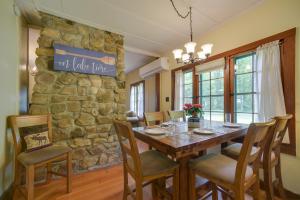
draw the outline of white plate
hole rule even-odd
[[[226,127],[233,128],[237,128],[241,127],[241,125],[233,123],[224,123],[223,126]]]
[[[197,134],[208,135],[214,134],[214,132],[210,130],[206,129],[197,128],[192,131]]]
[[[164,135],[166,132],[167,131],[161,128],[153,128],[151,129],[146,129],[145,132],[146,133],[150,135]]]

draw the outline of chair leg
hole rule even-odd
[[[126,171],[124,171],[124,184],[123,191],[124,189],[123,194],[123,200],[127,200],[128,192],[128,176]]]
[[[195,184],[196,180],[196,176],[195,172],[191,169],[189,169],[189,186],[190,184],[189,189],[189,196],[190,200],[196,200],[197,196],[196,192],[196,188]]]
[[[236,189],[234,199],[237,200],[244,200],[245,198],[245,191],[241,189],[237,190]],[[255,190],[254,193],[256,192]]]
[[[155,181],[153,181],[153,183],[151,185],[152,196],[153,200],[158,200],[159,199],[158,194],[157,187],[156,189],[158,182],[157,184],[157,180]]]
[[[52,168],[51,167],[51,163],[48,163],[47,166],[47,170],[46,183],[49,183],[51,180],[52,175],[51,174]]]
[[[257,177],[257,180],[255,182],[253,186],[253,199],[256,200],[260,200],[260,186],[259,177]],[[244,199],[244,195],[243,193],[243,197]]]
[[[71,152],[68,152],[67,155],[67,193],[73,192],[72,191],[72,156]]]
[[[14,180],[13,189],[13,193],[14,195],[17,189],[21,184],[21,171],[22,169],[20,164],[17,160],[15,163],[15,173]]]
[[[173,179],[173,200],[178,200],[179,198],[179,169],[176,169],[175,172]]]
[[[143,200],[143,186],[141,181],[136,181],[136,200]]]
[[[278,190],[281,198],[285,200],[287,199],[284,189],[282,179],[281,170],[280,157],[277,164],[275,167],[275,174],[277,181],[278,184],[277,185]]]
[[[28,165],[30,166],[26,166],[26,178],[27,194],[27,200],[33,200],[34,198],[34,170],[35,172],[34,167],[34,165]]]
[[[216,184],[212,183],[212,200],[218,200],[218,192]]]
[[[270,165],[269,164],[264,168],[263,172],[264,176],[264,187],[266,194],[266,198],[269,199],[274,199],[273,183],[272,180],[272,169]]]

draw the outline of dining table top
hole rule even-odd
[[[224,126],[223,122],[212,121],[206,120],[201,120],[199,123],[199,129],[204,130],[208,130],[212,132],[212,134],[203,134],[195,133],[194,130],[196,128],[188,128],[188,122],[176,122],[172,124],[173,128],[167,127],[163,127],[165,130],[165,134],[159,135],[151,135],[147,133],[147,129],[156,128],[161,126],[141,127],[134,127],[133,130],[135,137],[142,141],[159,150],[176,158],[179,158],[193,153],[198,152],[217,145],[245,135],[247,131],[249,125],[241,124],[237,127],[230,127]]]

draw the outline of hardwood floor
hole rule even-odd
[[[122,165],[118,165],[106,169],[102,169],[73,176],[73,189],[71,193],[67,194],[66,191],[65,179],[54,180],[48,184],[35,187],[35,195],[36,199],[47,200],[111,200],[117,200],[122,199],[123,189],[123,172]],[[144,191],[145,197],[146,200],[152,199],[150,186],[147,186]],[[24,198],[18,193],[16,193],[14,199],[15,200],[23,200]]]
[[[122,164],[106,168],[84,173],[77,175],[73,175],[72,182],[72,192],[68,194],[66,192],[66,180],[64,179],[53,180],[48,184],[41,185],[35,187],[35,200],[122,200],[123,190],[123,169]],[[144,200],[152,200],[151,190],[151,186],[144,187]],[[18,191],[16,193],[13,200],[25,200]],[[144,144],[139,142],[138,145],[140,151],[143,151],[149,147]],[[133,179],[129,184],[134,185]],[[132,200],[129,196],[127,200]],[[220,195],[219,194],[219,199],[222,199]]]

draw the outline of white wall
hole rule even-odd
[[[0,78],[0,90],[1,94],[0,101],[0,195],[10,186],[12,179],[13,174],[12,171],[12,149],[11,142],[6,142],[11,136],[6,130],[6,116],[18,113],[19,97],[18,90],[19,80],[18,71],[20,60],[20,47],[19,43],[21,22],[19,17],[16,17],[13,12],[13,0],[0,0],[0,23],[1,27],[0,36],[0,71],[1,69]]]
[[[265,0],[262,4],[239,15],[210,31],[196,42],[200,45],[208,42],[214,44],[213,53],[215,55],[235,48],[258,40],[287,30],[295,27],[297,28],[296,41],[296,117],[297,157],[283,155],[283,162],[282,166],[285,186],[290,190],[300,194],[300,175],[299,171],[300,167],[300,98],[300,56],[299,52],[300,42],[300,0]],[[163,72],[161,75],[161,110],[167,110],[171,108],[171,103],[165,102],[165,97],[171,97],[171,72]],[[172,68],[179,67],[175,63],[171,51],[166,53],[170,59]]]

